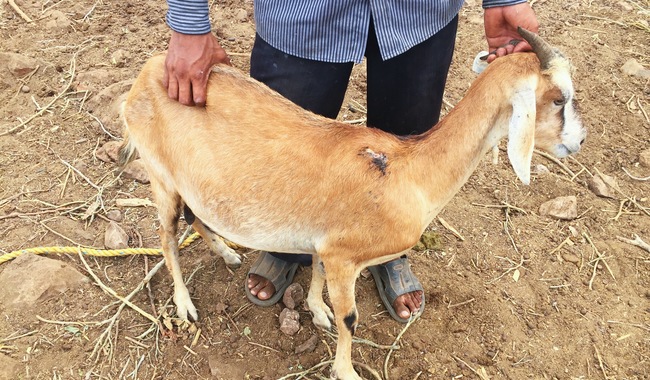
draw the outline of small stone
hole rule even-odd
[[[16,308],[24,312],[36,306],[36,302],[42,302],[57,297],[71,289],[78,288],[83,284],[89,282],[88,278],[72,267],[61,261],[40,256],[30,253],[24,253],[9,263],[0,274],[0,305],[11,309]]]
[[[645,167],[650,168],[650,149],[649,149],[640,153],[639,158],[639,164]]]
[[[139,159],[129,163],[124,169],[123,173],[124,177],[136,180],[136,181],[147,185],[150,181],[148,173],[145,167],[143,162]]]
[[[577,198],[574,196],[568,196],[564,197],[559,197],[546,202],[541,205],[539,209],[539,214],[562,220],[571,220],[577,218]]]
[[[650,78],[650,70],[646,69],[635,59],[630,59],[621,67],[621,71],[625,74],[631,76],[639,77],[645,79]]]
[[[23,93],[29,93],[31,90],[29,86],[25,85],[22,85],[20,91]]]
[[[109,141],[97,150],[95,154],[98,159],[107,163],[116,162],[118,158],[119,153],[119,149],[122,143],[123,142],[117,141]]]
[[[123,217],[120,211],[113,209],[115,210],[111,210],[106,213],[106,216],[109,220],[117,222],[121,222],[123,219]]]
[[[588,180],[588,188],[596,195],[600,197],[615,198],[616,193],[615,190],[619,188],[617,182],[613,177],[598,173]]]
[[[293,283],[287,287],[283,296],[283,302],[286,307],[292,310],[299,306],[304,299],[304,290],[299,283]]]
[[[279,318],[280,326],[280,330],[284,333],[291,336],[295,334],[299,331],[300,327],[299,318],[299,314],[296,310],[292,310],[286,307],[280,314]]]
[[[108,249],[123,249],[128,248],[128,244],[129,238],[125,231],[116,223],[111,221],[107,228],[105,233],[104,246]]]
[[[312,335],[306,342],[298,346],[294,349],[295,354],[299,355],[305,353],[310,353],[314,351],[317,346],[318,342],[318,336],[316,335]]]
[[[248,377],[246,374],[246,367],[234,362],[227,360],[219,355],[213,354],[208,357],[208,365],[210,370],[211,378],[215,380],[222,380],[243,379]]]
[[[537,164],[535,167],[534,171],[536,174],[541,176],[546,175],[550,173],[550,170],[545,165],[541,164]]]

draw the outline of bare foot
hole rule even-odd
[[[247,284],[251,294],[255,296],[261,300],[267,300],[272,297],[275,293],[275,288],[271,281],[259,275],[250,273],[252,274],[249,274]],[[397,303],[397,299],[395,302]]]
[[[393,304],[393,308],[401,318],[408,319],[412,313],[414,314],[418,312],[422,302],[423,291],[415,291],[408,293],[404,294],[396,298]]]

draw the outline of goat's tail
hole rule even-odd
[[[122,145],[120,147],[118,153],[118,158],[117,162],[120,167],[123,168],[132,161],[136,158],[136,148],[129,136],[128,129],[128,125],[124,116],[124,109],[125,103],[123,103],[121,112],[124,125],[124,133]]]
[[[118,157],[117,164],[122,168],[132,161],[136,158],[136,148],[130,139],[127,132],[125,130],[124,139],[119,149],[118,153]]]

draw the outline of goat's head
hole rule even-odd
[[[571,64],[557,49],[552,47],[537,35],[519,27],[519,33],[532,47],[540,62],[541,73],[532,81],[524,81],[521,87],[514,91],[511,99],[513,111],[509,129],[508,156],[518,177],[527,185],[530,180],[530,165],[534,146],[546,151],[558,157],[565,157],[578,151],[586,136],[586,131],[582,124],[574,103],[574,90],[571,78]]]

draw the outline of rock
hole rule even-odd
[[[621,71],[625,74],[631,76],[639,77],[645,79],[650,78],[650,70],[646,69],[635,59],[630,59],[621,67]]]
[[[650,168],[650,149],[649,149],[640,153],[639,158],[639,164],[645,167]]]
[[[22,377],[23,373],[20,373],[23,368],[22,368],[17,360],[13,359],[6,355],[0,354],[0,379],[18,379]]]
[[[113,210],[111,210],[106,213],[106,216],[109,220],[117,222],[121,222],[123,219],[123,217],[120,211],[115,209]]]
[[[23,85],[22,87],[21,85],[20,91],[23,93],[29,93],[31,90],[32,89],[28,86],[27,85]]]
[[[133,179],[140,183],[147,184],[150,182],[148,173],[146,169],[142,160],[138,159],[133,161],[126,165],[123,172],[123,176],[126,178]]]
[[[208,356],[208,363],[213,380],[224,380],[243,379],[247,378],[246,373],[246,366],[239,365],[226,359],[222,359],[219,355],[213,355]]]
[[[306,342],[298,346],[294,349],[295,354],[299,355],[305,353],[310,353],[314,351],[318,343],[318,336],[316,335],[312,335]]]
[[[40,256],[30,253],[25,253],[15,259],[7,265],[0,275],[0,305],[23,310],[29,310],[38,302],[42,302],[59,296],[70,289],[77,288],[88,282],[88,278],[72,267],[60,261]]]
[[[0,65],[3,69],[7,69],[13,76],[17,78],[21,78],[35,70],[39,65],[43,67],[43,63],[37,60],[20,54],[14,53],[0,53]]]
[[[280,326],[280,330],[284,333],[291,336],[295,334],[299,331],[300,327],[299,319],[299,315],[298,311],[287,308],[284,308],[279,317]]]
[[[110,141],[101,146],[96,152],[96,157],[100,160],[108,163],[117,162],[119,149],[122,143],[121,141]]]
[[[304,299],[304,291],[302,286],[298,283],[293,283],[287,287],[283,296],[283,302],[286,307],[292,310],[299,306]]]
[[[128,248],[128,244],[129,238],[125,231],[115,222],[111,221],[106,230],[105,234],[104,245],[106,249],[123,249]]]
[[[541,164],[537,164],[535,167],[534,171],[536,174],[541,176],[546,175],[550,173],[550,170],[546,166]]]
[[[571,220],[577,218],[577,198],[574,196],[568,196],[564,197],[559,197],[551,200],[544,203],[540,206],[539,211],[541,215],[549,216],[556,219],[565,220]]]
[[[619,188],[616,180],[612,177],[602,174],[598,173],[591,178],[587,181],[588,187],[594,194],[600,197],[612,198],[616,198],[616,193],[615,189]]]

